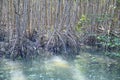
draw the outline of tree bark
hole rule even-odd
[[[0,27],[1,27],[2,15],[2,10],[3,4],[3,0],[0,0]]]

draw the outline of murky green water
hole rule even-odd
[[[37,59],[28,61],[20,60],[16,61],[12,61],[8,59],[1,59],[0,62],[0,80],[120,80],[120,66],[118,62],[112,59],[105,57],[101,56],[97,56],[86,53],[83,54],[79,55],[77,55],[75,60],[70,60],[68,61],[63,58],[59,56],[53,56],[49,58],[43,59]]]

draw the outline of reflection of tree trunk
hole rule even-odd
[[[2,5],[3,7],[2,3],[3,5],[3,0],[0,0],[0,24],[1,26],[2,14]]]

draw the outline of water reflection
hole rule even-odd
[[[120,75],[119,73],[120,69],[120,65],[115,61],[111,59],[103,57],[98,56],[94,56],[84,53],[86,54],[84,54],[77,56],[75,60],[68,61],[59,56],[51,56],[50,58],[44,59],[36,58],[35,60],[23,61],[13,61],[6,59],[2,59],[0,63],[0,80],[120,80]]]
[[[18,62],[12,61],[5,59],[3,59],[3,63],[5,63],[4,66],[5,71],[6,69],[8,76],[9,74],[9,78],[7,79],[12,80],[27,80],[24,74],[23,75],[22,65]]]
[[[56,56],[52,57],[52,58],[45,61],[45,66],[53,68],[53,67],[66,68],[70,68],[70,66],[67,61],[63,60],[61,57]]]
[[[46,66],[46,68],[49,72],[51,70],[57,72],[57,71],[60,72],[61,71],[61,73],[57,75],[62,77],[70,78],[70,80],[72,79],[72,80],[86,80],[84,75],[80,72],[80,70],[79,70],[76,67],[74,67],[74,65],[70,64],[65,60],[60,57],[56,56],[52,57],[51,59],[45,62],[45,66]],[[62,75],[63,73],[64,75]],[[67,73],[66,73],[67,72]],[[65,73],[65,74],[64,73]],[[61,75],[62,75],[62,76]]]
[[[86,79],[84,75],[80,72],[81,71],[75,68],[72,68],[72,72],[73,76],[72,76],[74,80],[89,80],[87,79]]]

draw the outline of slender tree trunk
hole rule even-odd
[[[20,8],[21,10],[20,6],[21,8],[20,3],[21,5],[20,0],[16,0],[14,1],[15,15],[15,19],[16,33],[17,38],[16,41],[16,46],[15,46],[17,51],[18,52],[13,54],[13,59],[14,59],[20,55],[21,55],[22,58],[24,56],[20,54],[22,54],[21,50],[22,52],[22,41],[21,28],[21,12]]]
[[[0,0],[0,27],[1,27],[2,15],[2,10],[3,4],[3,0]]]

